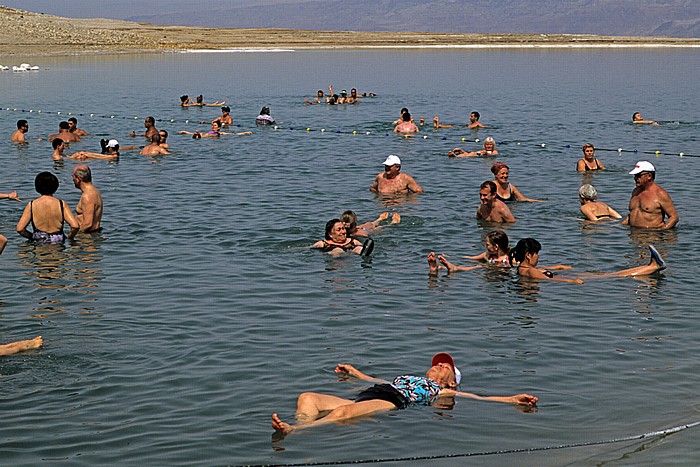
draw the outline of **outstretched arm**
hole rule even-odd
[[[387,381],[367,375],[358,370],[351,365],[347,364],[339,363],[335,369],[335,373],[343,374],[357,378],[362,380],[369,381],[377,383],[386,383]]]
[[[510,396],[481,396],[468,392],[456,391],[449,389],[442,389],[439,395],[462,397],[485,401],[489,401],[519,405],[532,406],[536,406],[538,399],[538,397],[523,393]]]

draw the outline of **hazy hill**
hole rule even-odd
[[[320,30],[393,31],[421,31],[467,33],[577,34],[690,37],[700,37],[700,0],[355,0],[198,0],[151,0],[147,2],[132,0],[93,0],[81,3],[78,8],[76,2],[49,0],[0,0],[7,5],[39,12],[71,17],[103,17],[147,22],[163,25],[183,25],[224,27],[314,29]]]

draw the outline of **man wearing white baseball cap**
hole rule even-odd
[[[400,173],[401,167],[401,161],[399,157],[395,155],[389,155],[383,163],[384,167],[384,172],[378,174],[369,190],[376,193],[394,195],[394,194],[423,193],[424,191],[420,185],[416,182],[414,178],[409,175],[404,173]]]
[[[636,186],[632,194],[629,204],[630,213],[621,223],[635,227],[649,229],[671,229],[678,223],[679,219],[676,209],[669,195],[665,190],[655,183],[655,175],[656,171],[654,165],[647,161],[639,161],[629,174],[634,176]]]
[[[445,398],[464,397],[478,400],[499,402],[535,408],[538,398],[528,394],[519,394],[512,396],[483,396],[455,390],[462,377],[455,365],[453,357],[444,351],[433,356],[431,366],[425,377],[406,375],[398,376],[391,382],[366,375],[349,364],[338,364],[335,373],[377,383],[361,392],[354,400],[334,396],[308,392],[300,395],[297,401],[296,417],[298,421],[298,425],[291,425],[281,420],[276,413],[272,413],[272,426],[277,437],[283,437],[295,430],[361,417],[417,405],[427,406],[436,405],[444,406]]]

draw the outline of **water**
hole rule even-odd
[[[117,163],[91,162],[94,178],[105,199],[104,233],[55,248],[29,246],[13,232],[25,202],[35,197],[32,180],[39,171],[52,170],[62,182],[57,195],[74,207],[80,195],[71,183],[72,162],[54,167],[47,142],[32,141],[24,149],[2,140],[0,192],[19,191],[24,203],[1,202],[0,231],[11,240],[1,258],[0,342],[43,335],[45,349],[0,359],[1,408],[0,459],[11,465],[154,465],[295,463],[399,458],[541,447],[614,439],[700,420],[695,388],[700,383],[695,302],[699,202],[692,181],[698,158],[598,151],[609,171],[584,177],[574,171],[583,142],[603,148],[698,154],[699,110],[695,79],[699,53],[694,50],[576,50],[312,51],[291,53],[110,56],[32,59],[45,70],[30,74],[0,74],[3,107],[34,112],[0,111],[0,125],[8,137],[18,118],[28,118],[32,139],[53,132],[68,112],[78,114],[79,126],[94,134],[67,151],[97,149],[100,137],[116,137],[122,144],[143,143],[127,136],[153,114],[171,134],[172,156],[152,160],[127,151]],[[433,249],[456,259],[483,251],[482,236],[491,229],[475,222],[479,183],[490,178],[491,159],[450,160],[444,155],[455,146],[475,149],[488,134],[495,137],[514,184],[526,195],[548,202],[513,206],[518,222],[506,230],[512,242],[529,235],[543,242],[542,264],[573,264],[575,272],[616,270],[648,262],[646,244],[655,243],[670,266],[663,275],[642,279],[593,279],[582,285],[520,282],[510,273],[487,270],[429,279],[425,257]],[[278,445],[271,445],[270,412],[292,421],[297,394],[307,390],[351,397],[364,385],[339,381],[332,370],[337,362],[350,362],[369,374],[389,378],[401,373],[424,372],[434,351],[451,351],[464,375],[462,389],[483,394],[535,393],[541,399],[538,413],[524,414],[505,405],[460,400],[452,411],[413,409],[293,435]],[[668,437],[565,450],[429,461],[432,466],[471,462],[484,465],[645,464],[694,463],[700,456],[694,428]],[[636,232],[614,223],[582,223],[576,192],[582,182],[593,182],[604,200],[623,213],[634,183],[626,172],[645,157],[657,165],[658,181],[673,197],[682,221],[674,232]],[[400,212],[403,221],[378,233],[373,258],[331,258],[306,247],[322,237],[325,222],[350,207],[366,222],[385,210]],[[254,135],[197,141],[174,134],[220,113],[217,108],[177,108],[182,93],[230,100],[234,121]],[[426,189],[426,194],[395,204],[366,191],[389,153],[400,154],[405,170]],[[478,110],[491,128],[474,133],[459,126],[412,140],[385,134],[403,105],[419,116],[463,125],[470,111]],[[304,106],[302,100],[333,83],[334,88],[376,92],[379,96],[348,107]],[[261,106],[269,104],[282,129],[256,129],[252,123]],[[627,123],[634,111],[669,124],[635,128]]]

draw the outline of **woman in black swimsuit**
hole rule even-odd
[[[39,243],[47,243],[54,244],[63,243],[66,237],[71,239],[78,233],[80,225],[65,201],[52,197],[59,187],[59,182],[55,175],[49,172],[40,172],[35,179],[35,189],[42,196],[28,203],[16,227],[17,232],[24,237]],[[65,236],[63,229],[64,223],[68,223],[71,228],[70,232]],[[27,228],[31,224],[34,232],[29,232]]]
[[[586,172],[600,170],[606,170],[602,163],[595,157],[595,149],[593,145],[589,143],[583,145],[582,149],[584,157],[580,159],[577,163],[577,171],[582,172]]]
[[[352,252],[358,254],[362,253],[362,243],[355,239],[347,237],[347,232],[344,223],[338,219],[332,219],[326,223],[325,232],[325,239],[312,244],[312,248],[318,248],[332,255],[339,255],[345,252]]]

